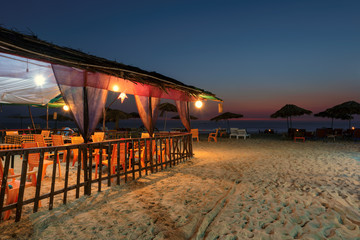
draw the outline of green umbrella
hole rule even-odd
[[[290,128],[292,128],[292,121],[291,117],[294,116],[301,116],[305,114],[311,114],[312,112],[312,111],[304,109],[295,105],[291,104],[287,104],[279,110],[273,114],[272,113],[271,118],[279,118],[277,117],[283,118],[287,118],[287,126],[289,129],[289,122],[290,124]]]
[[[165,112],[165,116],[164,131],[166,128],[167,112],[177,112],[177,107],[174,105],[170,103],[161,103],[163,104],[159,104],[159,110],[161,111],[160,113],[160,117],[162,117]]]
[[[66,105],[66,104],[62,96],[60,95],[57,96],[49,101],[48,103],[43,105],[37,104],[32,105],[32,106],[37,107],[43,108],[47,108],[47,116],[48,116],[49,116],[49,108],[60,108]],[[46,119],[46,127],[48,130],[48,120],[49,118],[47,117]]]

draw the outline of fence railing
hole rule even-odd
[[[40,207],[45,207],[42,200],[48,199],[48,210],[53,209],[55,199],[58,204],[67,204],[70,195],[78,199],[82,189],[84,195],[91,195],[91,191],[101,191],[103,186],[110,187],[113,183],[118,185],[167,168],[172,167],[192,157],[192,138],[190,133],[183,134],[154,136],[154,138],[139,138],[110,140],[102,142],[52,147],[34,148],[0,151],[0,157],[4,163],[0,175],[1,184],[0,199],[0,215],[16,208],[15,222],[20,220],[24,207],[33,207],[32,212],[37,212]],[[30,182],[27,175],[29,163],[33,161],[38,156],[38,167],[35,181]],[[18,176],[12,186],[7,177],[11,171],[10,162],[15,155],[18,162],[16,171]],[[52,161],[50,169],[52,173],[47,177],[42,177],[45,161]],[[8,202],[11,190],[17,197],[17,202]],[[60,170],[66,174],[60,177],[60,172],[57,173],[58,165],[58,158],[62,161]],[[71,157],[77,151],[77,166]],[[48,153],[54,154],[49,160],[45,159]],[[66,156],[64,160],[60,158]],[[107,168],[102,167],[107,164]]]

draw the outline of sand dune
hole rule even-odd
[[[360,150],[360,144],[351,142],[297,142],[269,139],[253,138],[248,140],[222,139],[217,143],[194,143],[194,158],[173,168],[143,178],[125,185],[116,186],[99,193],[94,191],[92,196],[70,201],[67,205],[58,204],[52,211],[43,210],[34,214],[27,212],[19,223],[14,223],[12,219],[0,225],[1,239],[179,239],[360,239]]]

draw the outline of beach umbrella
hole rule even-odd
[[[316,114],[313,115],[316,117],[323,117],[330,118],[332,119],[331,124],[331,128],[333,128],[333,123],[334,119],[338,119],[347,120],[353,119],[353,117],[352,116],[348,114],[338,113],[334,112],[334,110],[330,108],[322,112],[320,112]]]
[[[69,116],[57,113],[56,116],[56,120],[63,121],[73,121],[73,118]],[[41,115],[38,117],[45,120],[47,116],[48,115]],[[54,115],[53,114],[49,114],[49,118],[53,119]]]
[[[228,132],[230,132],[229,119],[240,118],[244,117],[243,116],[242,114],[238,114],[229,112],[225,112],[225,113],[219,115],[215,117],[210,119],[211,121],[215,121],[217,122],[221,120],[226,120],[227,122],[228,128]]]
[[[197,120],[198,118],[192,115],[190,115],[190,119],[193,120]],[[180,117],[181,116],[177,115],[173,117],[171,118],[173,119],[180,119]]]
[[[289,129],[289,125],[291,129],[292,127],[292,116],[301,116],[305,114],[309,114],[308,115],[312,113],[312,111],[304,109],[295,105],[291,104],[286,104],[286,105],[276,112],[269,117],[274,118],[287,118],[287,126]],[[290,122],[290,126],[289,124]]]
[[[140,117],[139,113],[135,112],[133,112],[129,113],[129,115],[130,117],[128,118],[136,118],[140,118]]]
[[[129,119],[131,117],[130,114],[127,113],[120,110],[114,109],[108,109],[106,113],[106,121],[111,122],[115,122],[115,129],[119,128],[119,120],[122,119]]]
[[[360,114],[360,104],[354,101],[348,101],[330,108],[334,113],[341,115],[348,115],[351,117],[347,120],[349,120],[349,130],[351,127],[351,123],[352,115],[359,114]]]
[[[46,108],[46,113],[48,117],[46,119],[46,126],[47,130],[49,128],[48,126],[49,112],[49,108],[60,108],[65,106],[66,105],[64,100],[62,96],[60,95],[57,96],[49,101],[48,103],[43,105],[39,104],[34,104],[31,106],[42,108]]]
[[[60,121],[73,121],[73,118],[69,116],[57,113],[55,116],[56,116],[55,123],[55,130],[57,127],[57,122]],[[40,115],[39,118],[46,120],[49,118],[52,119],[54,119],[54,114],[51,114],[47,115]]]
[[[164,130],[166,129],[166,125],[167,115],[168,112],[177,112],[177,107],[174,105],[170,103],[166,103],[168,102],[160,104],[159,103],[160,117],[161,117],[165,114]]]

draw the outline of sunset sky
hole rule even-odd
[[[316,113],[337,104],[351,100],[360,102],[360,1],[354,1],[205,1],[106,1],[22,1],[14,0],[2,2],[0,10],[0,23],[4,27],[16,30],[26,34],[34,34],[40,39],[126,64],[136,66],[149,71],[155,71],[185,83],[211,91],[224,100],[224,110],[243,114],[247,118],[265,118],[286,104],[291,103],[310,110]],[[217,114],[217,104],[207,102],[199,117],[213,116]],[[118,104],[119,108],[126,110],[129,106]]]

